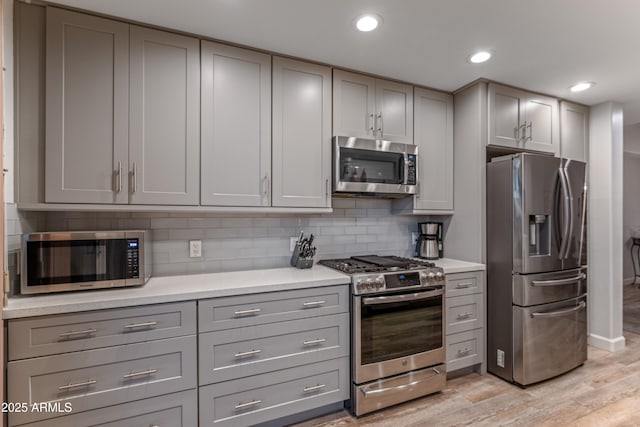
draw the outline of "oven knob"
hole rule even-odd
[[[431,273],[428,273],[427,277],[429,282],[433,282],[435,280],[436,276],[433,272],[429,272]]]
[[[377,290],[383,288],[385,284],[384,280],[381,276],[374,281],[376,291]]]
[[[375,288],[374,281],[371,279],[367,279],[365,282],[366,289],[370,290],[374,290]]]

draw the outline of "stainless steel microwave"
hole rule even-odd
[[[418,180],[417,171],[418,149],[415,145],[379,140],[364,139],[355,137],[335,136],[333,140],[333,191],[334,195],[371,196],[388,197],[392,198],[408,196],[416,193]]]
[[[20,284],[20,293],[25,294],[34,294],[143,285],[151,277],[150,231],[99,231],[97,232],[57,232],[24,234],[22,245],[22,260]]]

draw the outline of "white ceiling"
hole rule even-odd
[[[618,101],[624,106],[625,124],[640,123],[640,0],[305,0],[54,0],[58,3],[258,48],[362,71],[448,91],[452,91],[481,77],[591,105],[607,101]],[[359,33],[352,28],[353,17],[365,12],[375,12],[384,18],[383,26],[371,33]],[[495,50],[496,57],[486,64],[474,65],[466,62],[466,57],[478,48]],[[573,94],[567,88],[574,83],[583,80],[597,82],[596,86],[585,92]]]

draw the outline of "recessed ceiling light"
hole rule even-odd
[[[482,63],[488,61],[492,56],[492,52],[488,51],[480,51],[473,54],[468,57],[469,62],[474,63]]]
[[[355,22],[355,26],[358,30],[363,32],[367,32],[371,31],[375,29],[382,23],[382,19],[379,15],[371,14],[367,14],[356,17],[354,21]]]
[[[593,82],[580,82],[568,88],[573,92],[580,92],[588,89],[594,86],[596,84]]]

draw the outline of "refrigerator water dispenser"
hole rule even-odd
[[[549,225],[549,215],[543,214],[538,214],[534,215],[529,215],[529,256],[544,255],[550,255],[550,250],[549,243],[550,238]]]

